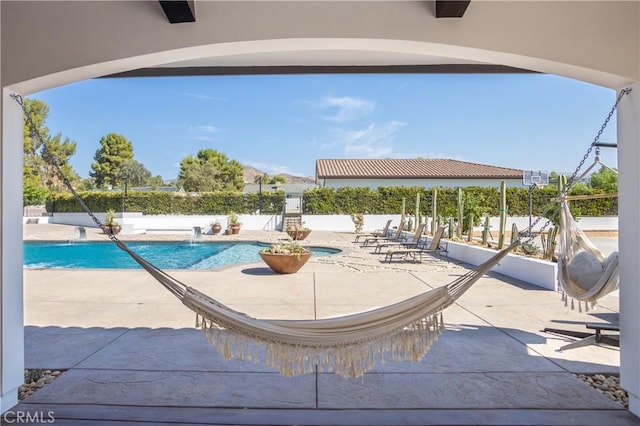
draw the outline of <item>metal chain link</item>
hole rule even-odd
[[[576,177],[591,153],[596,146],[613,115],[617,109],[620,102],[623,97],[631,92],[633,88],[624,88],[619,93],[613,106],[583,157],[573,173],[567,180],[566,184],[556,199],[561,201],[565,199],[571,188],[575,183]],[[524,243],[531,242],[535,237],[532,231],[535,226],[544,217],[554,216],[560,210],[560,203],[551,201],[541,215],[537,218],[527,230],[520,232],[518,237],[530,236]],[[549,218],[540,229],[538,233],[542,233],[550,224],[553,221]]]
[[[90,216],[99,229],[104,229],[104,224],[97,218],[92,210],[88,207],[84,201],[78,194],[71,183],[62,170],[56,158],[51,158],[53,164],[67,189],[69,190],[85,212]],[[30,113],[24,104],[22,96],[15,94],[11,94],[10,97],[16,101],[21,107],[23,111],[25,120],[28,126],[31,137],[35,137],[41,145],[44,145],[44,140],[33,121]],[[113,232],[107,232],[108,237],[114,242],[120,242]]]

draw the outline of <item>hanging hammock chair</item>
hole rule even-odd
[[[579,199],[609,197],[613,194],[602,194],[591,197],[587,196],[569,197],[568,193],[573,185],[584,177],[596,166],[600,166],[617,174],[616,170],[602,163],[600,159],[600,146],[616,147],[616,145],[601,143],[599,140],[623,97],[632,91],[629,87],[620,91],[612,108],[593,141],[572,175],[562,187],[558,198],[560,223],[558,262],[558,285],[562,293],[562,297],[566,305],[570,297],[574,308],[574,300],[578,302],[579,309],[582,310],[582,302],[587,310],[595,305],[599,299],[616,290],[619,284],[619,260],[617,251],[605,257],[580,228],[571,213],[568,203],[569,199]],[[578,175],[586,160],[595,148],[595,161],[582,174]]]
[[[567,200],[561,201],[558,264],[558,282],[566,302],[568,297],[580,302],[584,302],[587,308],[596,304],[597,300],[605,296],[618,288],[619,278],[619,269],[618,252],[614,252],[605,257],[599,249],[593,244],[579,227],[572,215]]]

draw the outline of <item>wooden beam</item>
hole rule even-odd
[[[328,66],[318,65],[298,66],[294,65],[288,66],[222,66],[168,67],[145,68],[104,76],[108,78],[115,77],[152,77],[185,76],[234,75],[266,75],[295,74],[387,74],[416,73],[429,74],[433,73],[442,74],[448,74],[453,73],[457,74],[530,73],[538,73],[533,71],[491,64],[439,64],[437,65],[394,65],[350,66]]]
[[[171,24],[182,23],[195,22],[195,11],[194,0],[161,0],[159,1],[167,18]]]
[[[445,0],[436,0],[436,18],[462,18],[470,2],[471,1]]]

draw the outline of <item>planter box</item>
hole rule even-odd
[[[557,288],[557,264],[553,262],[527,257],[510,253],[496,266],[491,270],[507,276],[515,278],[542,288],[555,291]],[[449,257],[477,266],[496,254],[496,250],[455,242],[448,241],[448,253]]]

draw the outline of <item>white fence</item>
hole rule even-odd
[[[145,215],[141,213],[117,213],[116,218],[123,227],[123,233],[160,233],[191,232],[194,226],[202,227],[204,233],[208,231],[212,222],[217,220],[221,223],[223,230],[227,225],[227,217],[222,215]],[[313,230],[323,231],[354,232],[354,225],[349,215],[303,215],[302,219],[305,226]],[[90,217],[84,213],[56,213],[51,216],[25,217],[22,222],[26,223],[30,219],[38,219],[39,223],[50,223],[92,227],[96,226]],[[246,215],[238,215],[243,228],[249,230],[276,230],[282,227],[282,215]],[[618,229],[618,217],[583,217],[578,220],[580,228],[584,230],[593,230],[614,231]],[[392,227],[399,224],[400,219],[399,215],[365,215],[363,231],[367,232],[384,227],[388,219],[393,219]],[[527,228],[529,224],[529,216],[525,217],[507,217],[507,231],[511,231],[511,227],[514,222],[520,231]],[[490,230],[495,237],[499,229],[499,217],[491,217],[490,222]],[[546,219],[541,219],[533,229],[538,229],[546,223]],[[96,213],[96,217],[102,222],[105,218],[105,213]],[[426,218],[428,230],[430,225],[430,218]],[[483,227],[475,227],[476,232],[480,231]],[[533,222],[538,218],[532,217]]]

